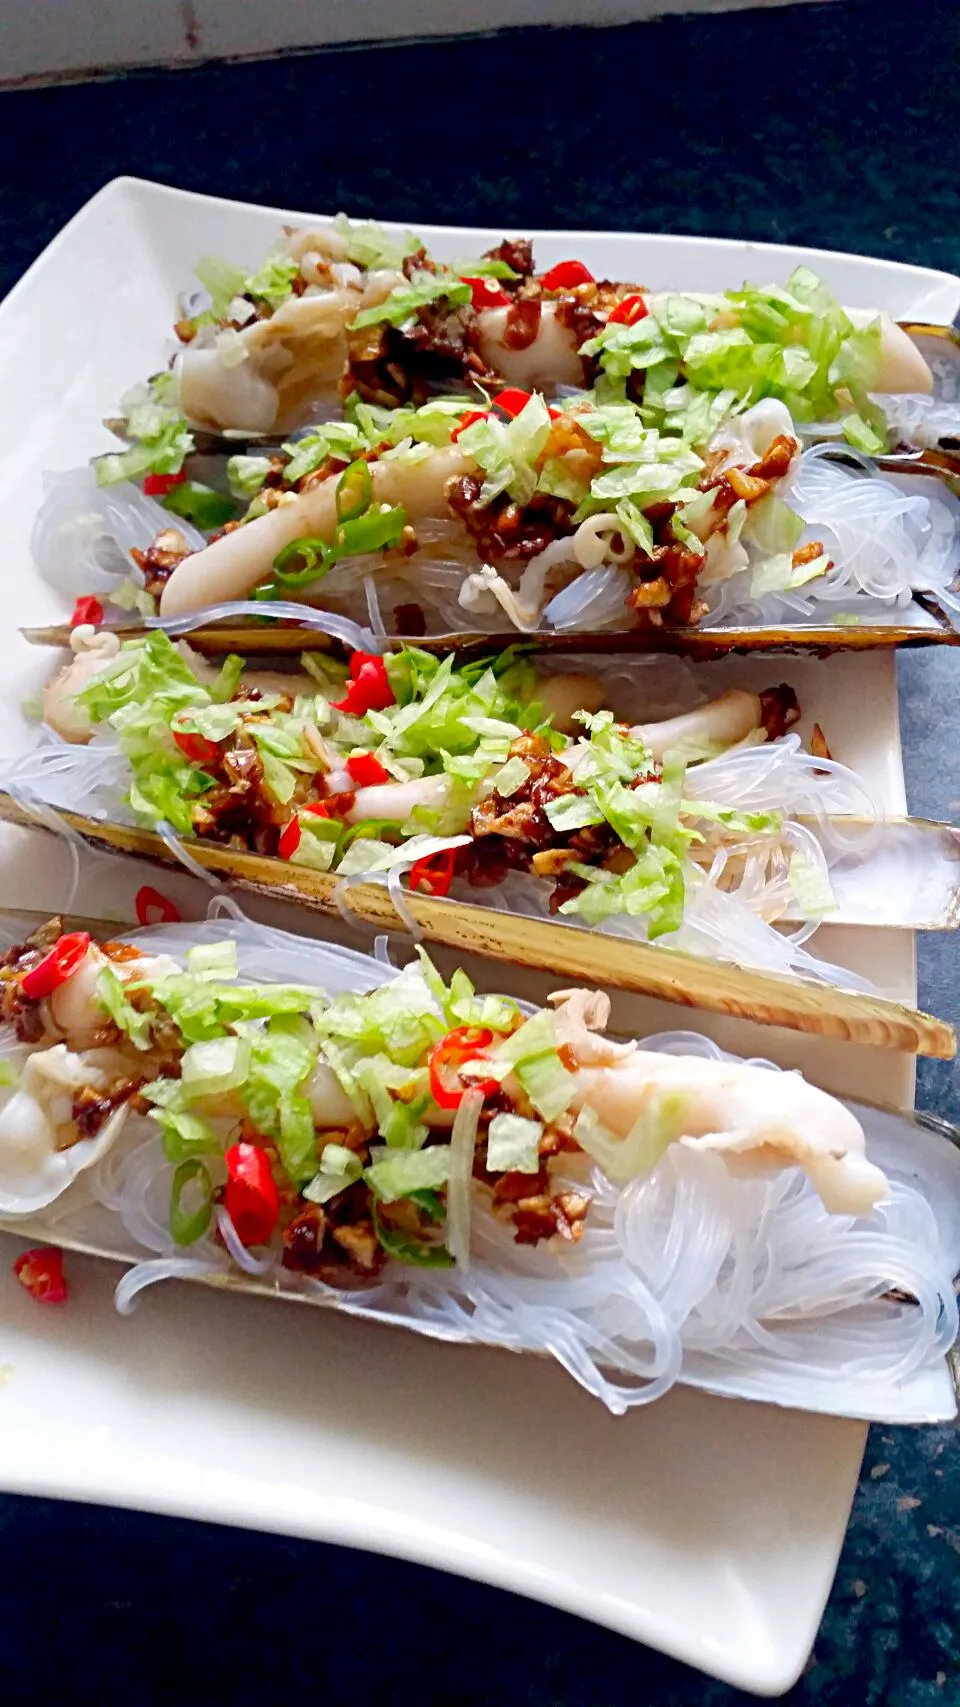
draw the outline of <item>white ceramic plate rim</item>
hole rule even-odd
[[[776,1694],[791,1685],[806,1657],[830,1586],[854,1489],[864,1437],[863,1426],[681,1392],[626,1425],[609,1423],[552,1371],[494,1353],[411,1343],[411,1337],[337,1320],[322,1341],[328,1377],[355,1408],[356,1424],[345,1428],[314,1368],[305,1370],[302,1401],[270,1407],[297,1347],[308,1346],[301,1321],[321,1312],[284,1312],[282,1331],[273,1304],[174,1288],[150,1300],[135,1328],[112,1317],[107,1266],[90,1262],[77,1265],[73,1312],[42,1314],[21,1294],[12,1299],[9,1344],[14,1371],[0,1394],[0,1478],[9,1489],[108,1502],[327,1539],[417,1559],[529,1594],[609,1625],[747,1688]],[[148,246],[201,221],[236,234],[235,253],[269,245],[277,220],[304,216],[189,194],[128,177],[109,184],[72,220],[0,307],[0,367],[15,379],[6,431],[8,476],[35,490],[42,466],[66,466],[48,447],[69,440],[75,462],[105,443],[81,396],[86,381],[65,334],[57,348],[64,370],[28,387],[23,346],[50,303],[74,294],[78,337],[101,336],[96,355],[109,362],[126,339],[135,379],[143,328],[126,324],[123,312],[92,314],[83,277],[123,280],[122,241]],[[850,302],[936,320],[951,318],[960,300],[960,282],[945,274],[831,252],[685,237],[534,232],[548,260],[572,249],[602,259],[626,249],[651,281],[691,285],[711,263],[727,283],[743,271],[785,272],[802,259],[820,268]],[[435,1420],[460,1446],[438,1463],[420,1458],[410,1442],[381,1440],[363,1409],[384,1370],[414,1421],[422,1385],[436,1375]],[[58,905],[63,867],[35,838],[3,840],[5,905]],[[503,1438],[507,1419],[538,1431],[551,1422],[551,1473],[594,1493],[560,1515],[538,1504],[521,1476],[524,1444]],[[858,681],[888,745],[877,761],[886,805],[903,809],[893,662],[863,659]],[[239,1387],[231,1350],[242,1333],[256,1343],[264,1392]],[[820,1076],[832,1081],[874,1073],[870,1057],[817,1055]],[[14,548],[11,620],[41,619],[25,564],[19,579]],[[414,227],[459,249],[498,239],[499,231],[422,226]],[[138,874],[112,869],[107,879],[113,908],[127,911]],[[11,634],[6,713],[25,684],[24,652]],[[901,942],[892,975],[901,998],[913,995],[911,950]],[[892,1095],[910,1095],[911,1064],[887,1061]],[[323,1451],[337,1451],[344,1467],[337,1490],[323,1484]],[[812,1058],[799,1039],[770,1050],[785,1060]],[[820,666],[841,693],[850,660]],[[83,909],[102,912],[93,875]],[[350,1471],[363,1472],[367,1498],[354,1497]],[[706,1457],[714,1473],[698,1484],[695,1465]],[[292,1440],[306,1468],[290,1472]],[[483,1404],[496,1403],[498,1416],[487,1428]],[[289,1449],[274,1469],[272,1450]]]

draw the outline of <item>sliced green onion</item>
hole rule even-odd
[[[206,1232],[211,1220],[214,1188],[210,1173],[201,1161],[193,1159],[182,1162],[175,1170],[172,1183],[169,1221],[171,1234],[177,1243],[184,1246],[194,1243]],[[195,1182],[202,1194],[200,1205],[192,1210],[185,1209],[183,1202],[184,1194]]]
[[[364,514],[371,504],[373,495],[372,481],[368,464],[360,459],[351,463],[338,480],[335,496],[337,517],[339,522],[348,522]]]
[[[340,525],[336,531],[333,550],[335,559],[362,554],[399,544],[406,522],[406,512],[401,505],[388,508],[368,510],[365,514]]]
[[[397,1230],[385,1227],[376,1202],[372,1201],[371,1205],[374,1228],[379,1242],[385,1251],[396,1260],[411,1266],[426,1268],[449,1268],[454,1266],[454,1260],[445,1246],[418,1242]]]
[[[274,583],[256,590],[254,597],[267,598],[276,597],[276,586],[287,588],[300,588],[323,576],[341,559],[371,552],[398,544],[406,524],[406,511],[400,506],[383,509],[374,509],[338,524],[332,544],[318,538],[301,538],[290,542],[274,559]],[[298,560],[301,566],[294,568],[288,566]]]
[[[445,1219],[446,1211],[443,1200],[435,1190],[425,1189],[408,1193],[408,1200],[416,1205],[427,1217],[431,1222],[440,1223]]]
[[[237,507],[234,501],[212,488],[197,482],[185,481],[175,486],[161,500],[163,507],[172,513],[189,520],[204,532],[214,531],[236,517]]]
[[[298,587],[307,584],[326,572],[332,560],[326,560],[331,547],[326,542],[318,538],[303,537],[290,542],[274,559],[274,580],[284,587]],[[291,570],[287,565],[300,559],[300,568]],[[257,596],[269,597],[274,595],[258,588]]]
[[[397,829],[397,820],[375,820],[369,819],[349,827],[343,835],[343,852],[357,840],[372,839],[376,840],[385,839],[390,832],[396,837]]]

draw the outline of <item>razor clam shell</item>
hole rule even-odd
[[[701,663],[731,655],[758,652],[826,656],[836,653],[940,645],[960,646],[960,632],[935,602],[923,595],[909,607],[910,623],[898,609],[892,621],[858,625],[829,624],[780,627],[761,625],[746,627],[681,627],[615,632],[520,635],[516,630],[500,633],[465,631],[425,637],[388,636],[389,644],[409,643],[431,652],[484,655],[529,643],[544,654],[585,653],[675,654]],[[230,623],[197,628],[185,636],[196,650],[213,658],[237,651],[249,658],[318,651],[343,654],[341,643],[320,631],[283,625]],[[60,624],[43,627],[24,627],[20,632],[29,644],[69,647],[71,627]],[[113,628],[121,641],[139,637],[150,631],[141,625]]]
[[[934,375],[934,390],[940,395],[949,384],[948,396],[956,396],[956,387],[960,378],[960,328],[956,322],[950,325],[902,320],[899,324],[917,346],[928,363]],[[946,441],[952,445],[957,441]]]
[[[846,832],[860,827],[870,840],[867,852],[847,860],[832,854],[830,877],[837,908],[824,914],[824,922],[848,925],[913,930],[955,930],[960,928],[960,827],[919,818],[887,818],[875,825],[867,819],[846,817],[830,820]],[[831,845],[818,821],[802,818],[798,819],[829,849]],[[804,915],[787,910],[786,919],[797,920]]]
[[[462,952],[542,970],[571,981],[602,984],[767,1025],[943,1059],[952,1059],[957,1049],[956,1032],[946,1022],[883,997],[848,991],[808,979],[750,970],[559,922],[494,910],[458,901],[407,893],[406,905],[427,939]],[[337,891],[343,881],[336,875],[195,839],[189,843],[190,858],[205,870],[243,890],[338,917]],[[151,863],[177,868],[177,858],[159,836],[141,828],[107,823],[57,808],[59,821],[94,846],[147,858]],[[350,912],[383,933],[404,929],[384,884],[351,881],[348,892]],[[57,833],[8,794],[0,790],[0,820]]]

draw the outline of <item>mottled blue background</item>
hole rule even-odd
[[[143,75],[112,83],[0,95],[0,157],[4,162],[0,288],[5,290],[70,215],[109,178],[126,172],[238,198],[427,221],[705,233],[844,248],[960,271],[960,8],[949,0],[906,5],[835,4],[659,22],[625,30],[528,32],[492,39],[306,57],[269,64]],[[59,1686],[99,1707],[317,1702],[323,1707],[723,1707],[751,1698],[564,1614],[414,1566],[312,1544],[54,1502],[1,1498],[0,1660],[4,1700],[45,1699]],[[960,1701],[960,1511],[954,1431],[874,1431],[832,1599],[806,1676],[787,1699],[798,1707],[947,1707]],[[899,661],[910,808],[936,817],[960,814],[960,654],[921,653]],[[920,1003],[960,1021],[955,941],[922,944]],[[957,1076],[947,1065],[921,1066],[920,1102],[960,1119]]]

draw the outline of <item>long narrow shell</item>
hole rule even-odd
[[[847,864],[834,864],[830,878],[837,910],[825,915],[825,921],[842,924],[927,931],[960,929],[960,827],[919,818],[888,818],[875,825],[864,819],[829,820],[855,839],[862,831],[867,850]],[[821,840],[823,828],[813,820],[800,820]],[[787,918],[800,916],[788,912]]]
[[[953,628],[946,615],[923,597],[908,612],[915,620],[862,625],[827,624],[790,627],[679,626],[611,632],[537,633],[536,645],[544,653],[640,654],[657,653],[683,656],[700,663],[716,660],[732,654],[771,653],[825,656],[837,653],[960,644],[960,630]],[[237,651],[249,657],[339,649],[337,640],[320,630],[273,624],[247,624],[236,621],[203,627],[201,611],[196,619],[202,625],[189,630],[190,645],[211,658]],[[517,632],[501,633],[465,630],[437,636],[415,637],[408,642],[431,652],[478,655],[501,651],[517,643]],[[24,640],[33,645],[70,646],[70,628],[64,624],[21,629]],[[113,630],[122,641],[138,637],[148,631],[133,624]],[[406,637],[390,636],[399,643]]]
[[[956,1054],[957,1036],[948,1023],[882,997],[847,991],[806,979],[759,972],[573,926],[412,893],[405,903],[427,939],[469,954],[548,971],[564,981],[606,984],[688,1006],[822,1036],[950,1060]],[[333,874],[197,840],[189,844],[190,857],[205,870],[243,890],[303,905],[334,917],[339,914],[336,895],[341,880]],[[144,857],[163,866],[177,865],[176,857],[158,835],[140,828],[105,823],[68,811],[58,810],[60,821],[93,845]],[[348,905],[357,918],[385,932],[402,928],[386,888],[372,882],[350,884]],[[0,790],[0,820],[50,830],[17,801]]]

